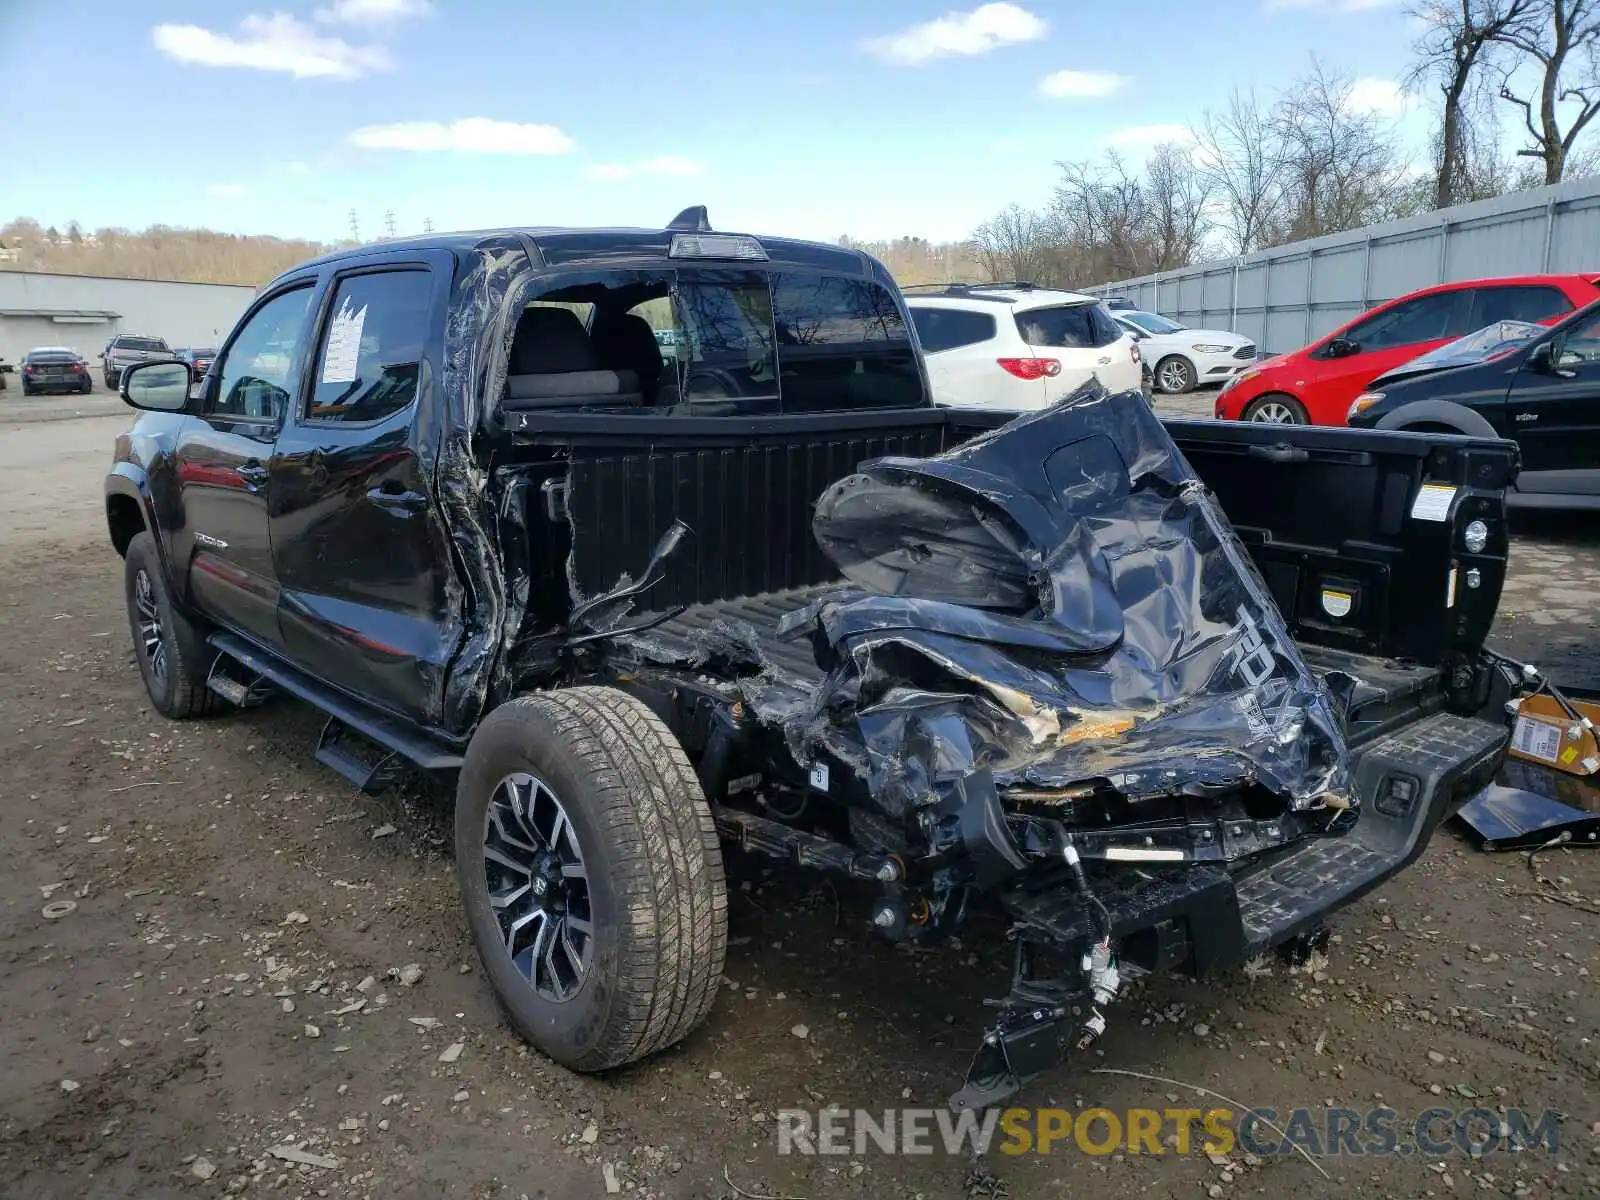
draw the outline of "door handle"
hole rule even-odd
[[[1268,445],[1264,444],[1251,444],[1247,452],[1250,456],[1264,459],[1276,463],[1301,463],[1309,461],[1311,455],[1304,448],[1283,444]]]
[[[237,473],[241,480],[245,483],[247,490],[255,491],[268,482],[269,474],[267,468],[257,460],[251,459],[237,469]]]
[[[368,500],[376,506],[396,513],[404,513],[417,511],[426,505],[425,495],[407,490],[399,483],[387,480],[385,483],[369,489],[366,495]]]

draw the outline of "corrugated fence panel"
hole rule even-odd
[[[1377,303],[1441,282],[1531,273],[1600,272],[1600,179],[1573,181],[1259,252],[1245,257],[1084,288],[1089,294],[1124,296],[1143,309],[1160,312],[1194,327],[1229,328],[1256,341],[1265,352],[1287,352],[1325,335]]]

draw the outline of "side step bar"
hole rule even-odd
[[[317,758],[364,790],[386,787],[403,761],[429,773],[459,770],[463,761],[461,754],[441,740],[431,738],[391,716],[328,687],[232,633],[216,632],[209,639],[209,644],[255,676],[300,699],[326,714],[329,719],[319,740]],[[374,765],[352,752],[349,735],[353,733],[389,752]],[[218,687],[219,694],[229,695]]]

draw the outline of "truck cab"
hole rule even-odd
[[[722,840],[875,889],[870,922],[894,939],[947,937],[981,903],[1009,911],[1027,945],[1099,965],[1085,978],[1037,979],[1019,963],[1010,1000],[958,1102],[990,1104],[1054,1061],[1039,1025],[1071,1024],[1072,997],[1107,1003],[1124,969],[1210,971],[1318,932],[1323,916],[1411,862],[1441,818],[1494,771],[1507,730],[1477,718],[1494,670],[1482,651],[1505,571],[1504,489],[1517,468],[1514,448],[1493,439],[1157,421],[1138,394],[1087,389],[1024,419],[935,408],[906,305],[881,263],[841,247],[719,232],[694,208],[659,230],[506,230],[388,242],[307,262],[264,287],[200,379],[181,360],[128,367],[121,393],[142,415],[118,441],[106,488],[109,536],[124,561],[130,628],[152,704],[173,719],[291,695],[328,715],[317,757],[367,791],[416,768],[455,782],[457,860],[467,919],[490,981],[516,1028],[558,1062],[592,1071],[640,1058],[689,1034],[715,1000],[727,936]]]

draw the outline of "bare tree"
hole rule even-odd
[[[1409,14],[1425,27],[1415,46],[1417,59],[1406,81],[1411,87],[1432,83],[1440,94],[1441,124],[1435,147],[1436,168],[1432,203],[1437,209],[1478,197],[1473,175],[1482,175],[1480,161],[1486,153],[1498,159],[1498,148],[1480,138],[1472,101],[1502,35],[1522,21],[1534,0],[1413,0]]]
[[[1048,221],[1040,215],[1013,203],[974,231],[973,239],[980,268],[989,281],[1014,280],[1045,282],[1050,267],[1051,229]]]
[[[1270,109],[1259,102],[1254,94],[1235,91],[1222,111],[1207,111],[1196,133],[1196,161],[1211,187],[1227,252],[1241,255],[1271,242],[1282,221],[1283,186],[1279,174],[1279,150]]]
[[[1530,143],[1517,154],[1542,161],[1546,185],[1561,181],[1575,142],[1600,109],[1600,0],[1531,0],[1518,20],[1496,35],[1495,40],[1517,51],[1524,61],[1507,65],[1500,88],[1500,97],[1520,110]],[[1519,67],[1532,66],[1536,81],[1525,87],[1513,86]],[[1560,107],[1564,104],[1577,106],[1568,111],[1570,123],[1562,130]]]
[[[1207,174],[1197,168],[1191,148],[1165,144],[1156,148],[1145,167],[1145,235],[1153,245],[1158,271],[1194,262],[1214,223],[1208,211],[1214,188]]]
[[[1310,73],[1280,98],[1273,114],[1274,132],[1280,147],[1279,169],[1285,191],[1287,222],[1281,233],[1283,240],[1299,240],[1359,227],[1419,210],[1417,189],[1409,184],[1407,166],[1393,132],[1377,115],[1355,109],[1351,103],[1351,81],[1317,62]]]

